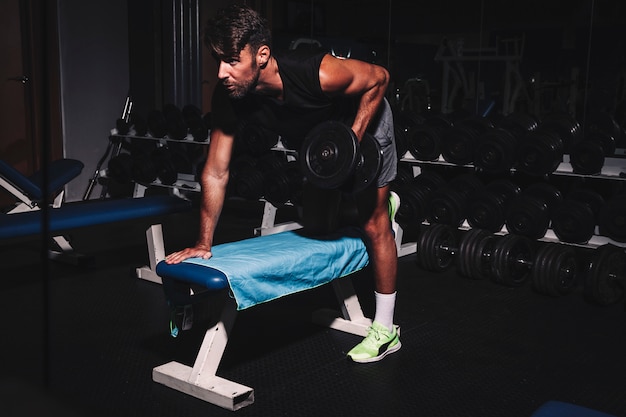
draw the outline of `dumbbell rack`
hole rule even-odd
[[[551,175],[556,176],[563,176],[582,177],[604,179],[610,181],[626,181],[626,158],[612,157],[607,157],[601,173],[593,175],[585,175],[574,173],[572,167],[569,162],[569,155],[564,155],[562,163],[558,167]],[[621,247],[626,247],[626,243],[616,241],[607,237],[599,235],[597,227],[593,237],[586,244],[566,243],[558,239],[553,230],[549,229],[546,234],[540,241],[558,243],[579,247],[592,248],[596,248],[608,243]],[[430,165],[455,167],[460,169],[473,170],[474,165],[456,165],[446,161],[440,156],[436,161],[423,161],[415,159],[408,151],[399,161],[413,165],[413,175],[416,176],[421,172],[421,167]],[[470,227],[466,220],[460,227],[461,230],[468,230]],[[506,235],[508,232],[505,225],[502,230],[495,233],[499,235]],[[511,172],[512,174],[516,171],[512,168]],[[406,244],[409,247],[415,247],[418,245],[413,246]],[[427,221],[423,223],[428,225]]]
[[[200,185],[196,180],[194,175],[182,173],[178,172],[176,181],[172,184],[165,184],[158,178],[148,184],[144,184],[135,182],[133,192],[133,198],[143,197],[147,189],[152,186],[166,188],[174,195],[181,198],[186,198],[184,194],[188,192],[200,192]],[[209,141],[194,141],[190,134],[184,140],[172,139],[166,136],[161,138],[152,136],[148,134],[145,136],[132,135],[132,130],[129,134],[123,135],[119,134],[116,129],[112,129],[109,136],[110,143],[120,143],[112,148],[111,154],[109,159],[118,156],[122,150],[121,142],[128,139],[149,140],[158,142],[158,146],[165,146],[169,143],[190,144],[202,146],[208,146]],[[106,168],[101,170],[99,166],[97,172],[100,177],[107,177],[108,173]]]

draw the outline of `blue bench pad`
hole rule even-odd
[[[8,181],[18,188],[32,200],[37,201],[41,201],[44,195],[43,190],[43,172],[39,171],[34,174],[30,177],[26,177],[10,165],[0,159],[0,174]],[[84,166],[82,162],[74,159],[60,159],[50,163],[48,171],[48,186],[49,194],[52,194],[61,189],[62,187],[81,173]]]
[[[82,227],[168,214],[187,210],[191,208],[191,203],[180,198],[167,195],[158,195],[139,198],[130,198],[88,201],[64,204],[59,208],[49,208],[49,231],[56,232]],[[34,235],[42,233],[42,210],[0,215],[0,239],[6,239],[16,237]]]
[[[331,235],[313,238],[305,236],[297,231],[289,231],[218,245],[212,248],[213,257],[207,260],[199,258],[190,258],[177,265],[169,265],[162,261],[157,266],[156,271],[158,275],[204,286],[210,289],[222,289],[226,287],[225,277],[237,303],[237,309],[241,310],[291,294],[317,287],[360,270],[368,264],[369,260],[366,247],[362,239],[360,230],[353,228],[347,228]]]

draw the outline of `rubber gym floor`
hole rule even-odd
[[[196,312],[194,327],[173,339],[168,331],[169,310],[159,285],[132,277],[134,268],[148,262],[144,233],[147,223],[133,222],[73,231],[69,236],[76,249],[89,256],[91,263],[85,267],[45,261],[37,238],[0,242],[3,358],[0,392],[3,416],[57,415],[70,416],[348,416],[433,416],[526,417],[549,399],[578,404],[618,416],[626,416],[626,314],[623,303],[602,307],[585,301],[581,289],[559,299],[538,295],[531,287],[509,288],[487,281],[468,280],[458,276],[453,268],[440,274],[420,271],[413,254],[400,258],[396,320],[402,329],[402,349],[379,363],[362,365],[349,362],[344,355],[360,338],[311,324],[310,313],[318,307],[337,306],[329,285],[240,312],[218,375],[255,388],[255,403],[232,413],[151,381],[151,368],[173,360],[191,364],[204,334],[203,320],[209,320],[209,307]],[[253,228],[260,225],[262,206],[255,203],[228,202],[215,238],[218,243],[252,236]],[[180,248],[195,241],[197,221],[196,211],[162,218],[167,252]],[[372,273],[367,269],[355,275],[354,282],[367,316],[373,312]]]

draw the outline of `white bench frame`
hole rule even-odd
[[[254,390],[250,387],[217,376],[217,372],[228,342],[229,336],[235,321],[237,311],[235,301],[226,296],[225,302],[218,322],[207,330],[193,365],[190,366],[174,361],[153,368],[152,376],[153,381],[226,409],[234,411],[254,403]],[[372,323],[371,319],[365,316],[350,277],[347,276],[330,281],[340,306],[339,310],[321,309],[312,313],[312,320],[317,324],[344,332],[364,337]],[[155,272],[157,263],[165,258],[162,228],[160,224],[150,226],[146,232],[150,262],[149,266],[140,267],[136,271],[138,277],[156,283],[162,283],[161,279]],[[264,216],[271,216],[267,219],[264,218],[262,235],[297,229],[297,224],[285,226],[271,227],[276,210],[267,209],[267,202]],[[398,249],[401,249],[402,228],[394,222],[393,228]]]

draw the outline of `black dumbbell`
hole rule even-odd
[[[532,239],[539,239],[544,237],[550,225],[551,215],[551,211],[561,202],[563,198],[561,193],[557,187],[548,183],[539,182],[532,184],[513,200],[508,208],[505,223],[508,231],[511,233],[528,237]]]
[[[511,202],[521,193],[520,187],[512,181],[507,179],[500,179],[492,181],[485,186],[475,191],[470,197],[467,206],[467,222],[473,228],[484,229],[493,232],[497,232],[501,230],[505,224],[507,211]]]
[[[617,246],[609,243],[601,246],[595,249],[585,276],[584,289],[585,297],[590,301],[597,304],[606,306],[615,303],[624,297],[626,285],[626,255],[623,248]]]
[[[468,198],[473,192],[483,186],[482,182],[474,175],[469,173],[464,173],[453,178],[447,183],[433,192],[430,197],[428,220],[432,223],[439,223],[459,227],[467,217]]]
[[[420,174],[395,189],[400,198],[401,202],[400,206],[396,215],[396,221],[404,226],[421,224],[427,217],[430,211],[430,197],[433,191],[440,188],[445,185],[446,181],[440,174],[434,171],[423,170]]]
[[[555,207],[551,215],[551,227],[558,239],[563,242],[583,244],[588,242],[594,234],[599,218],[600,212],[604,206],[604,198],[598,193],[593,190],[586,188],[577,188],[568,193],[564,201]]]
[[[608,199],[601,211],[599,219],[599,231],[602,236],[605,236],[617,242],[626,242],[626,194],[617,194]]]
[[[545,176],[555,171],[563,160],[564,154],[569,153],[573,145],[581,139],[582,135],[582,131],[580,126],[576,120],[567,114],[550,114],[539,124],[538,128],[526,135],[519,142],[517,162],[516,166],[518,170],[526,174],[536,176]]]
[[[534,288],[541,293],[554,296],[567,294],[576,286],[580,270],[578,259],[573,247],[559,244],[546,244],[536,251],[531,240],[523,236],[509,234],[499,237],[481,229],[470,229],[460,238],[458,229],[439,224],[424,228],[418,240],[418,248],[417,252],[418,262],[423,268],[433,271],[442,271],[454,264],[461,275],[474,279],[488,279],[507,286],[520,287],[531,278]]]
[[[573,172],[586,175],[596,174],[600,173],[604,164],[606,157],[613,155],[616,148],[616,138],[612,136],[608,133],[598,129],[594,129],[585,134],[585,139],[573,145],[570,154],[570,162]]]
[[[380,171],[382,164],[382,155],[379,143],[371,135],[366,133],[360,142],[350,127],[342,123],[334,121],[327,121],[318,125],[309,132],[305,138],[299,154],[300,163],[303,174],[310,184],[323,189],[339,189],[345,192],[358,193],[374,183]]]

